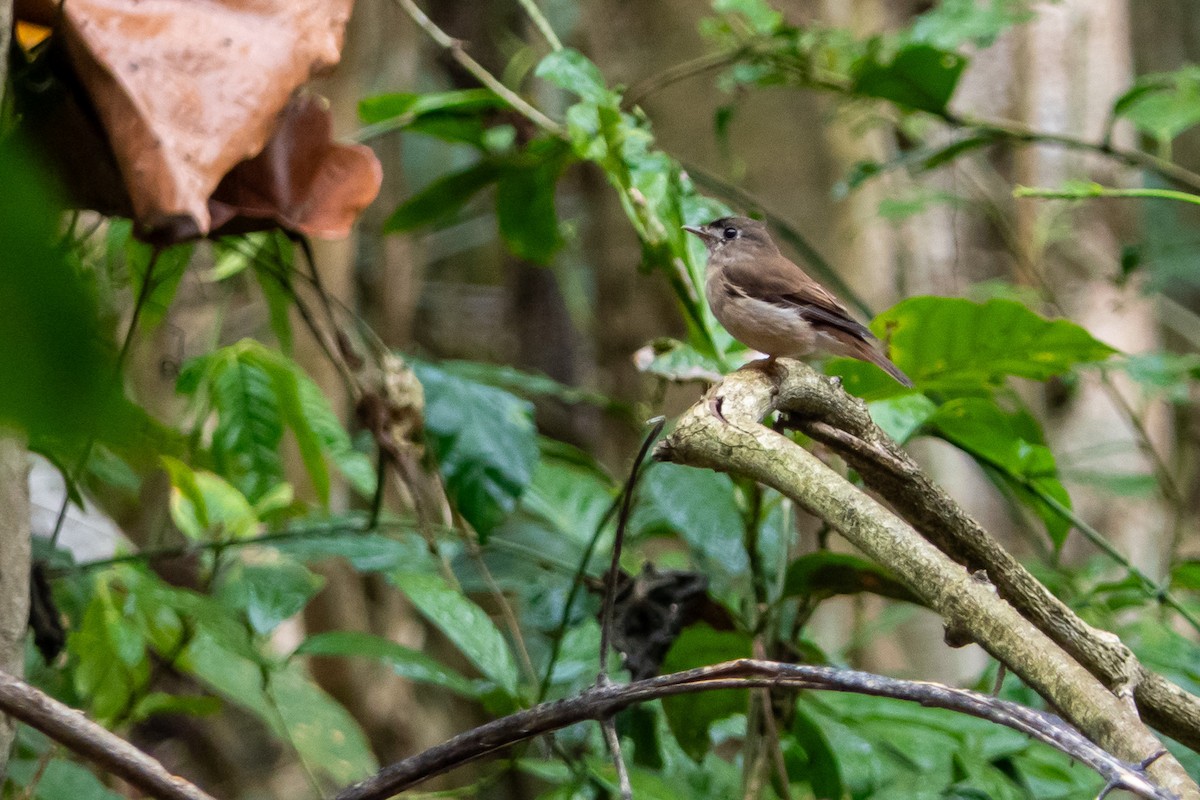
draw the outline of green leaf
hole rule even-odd
[[[792,741],[799,748],[799,753],[791,753],[796,757],[786,759],[789,777],[797,778],[808,782],[816,800],[841,800],[846,794],[839,767],[838,753],[831,744],[815,719],[804,711],[802,707],[796,707],[790,732]]]
[[[126,796],[108,789],[95,775],[82,765],[61,757],[56,757],[44,762],[40,759],[13,759],[7,766],[6,774],[13,787],[19,787],[27,791],[32,790],[32,796],[26,793],[20,794],[23,799],[31,796],[37,800],[61,800],[66,797],[75,800],[124,800]]]
[[[1200,67],[1190,65],[1174,72],[1142,76],[1134,86],[1119,98],[1114,105],[1113,114],[1129,119],[1140,131],[1154,138],[1161,144],[1167,144],[1185,131],[1200,123]]]
[[[516,697],[518,678],[517,666],[511,651],[503,636],[483,610],[437,575],[418,573],[393,573],[389,578],[431,623],[441,631],[478,669],[511,697]]]
[[[489,385],[528,399],[549,398],[563,403],[592,405],[604,410],[628,416],[633,412],[627,404],[594,391],[564,384],[541,373],[523,371],[509,365],[462,360],[439,361],[439,367],[445,371],[470,382]]]
[[[424,389],[426,433],[451,495],[461,513],[484,538],[511,513],[532,477],[539,454],[530,404],[504,391],[465,380],[431,364],[414,362],[412,366]]]
[[[711,383],[718,381],[722,375],[722,366],[718,360],[701,352],[691,345],[674,339],[659,338],[635,352],[634,361],[639,370],[676,382],[696,381]]]
[[[315,561],[331,557],[345,558],[357,572],[391,571],[403,567],[423,564],[429,557],[427,544],[418,537],[411,535],[400,538],[393,538],[373,533],[362,533],[356,530],[347,530],[341,533],[317,536],[300,536],[274,543],[279,550],[303,561]]]
[[[558,219],[554,201],[558,178],[566,165],[570,152],[565,144],[557,140],[541,140],[531,144],[518,164],[504,172],[498,183],[496,197],[499,232],[513,255],[544,265],[561,248],[563,241],[558,228]],[[525,161],[534,162],[526,166]]]
[[[919,15],[912,26],[910,35],[914,41],[920,41],[945,49],[955,48],[968,43],[980,48],[990,47],[1000,34],[1018,24],[1028,21],[1034,17],[1032,0],[989,0],[985,3],[974,0],[943,0],[931,9]]]
[[[819,551],[798,557],[788,566],[782,597],[807,596],[825,598],[840,594],[868,592],[893,599],[920,604],[920,600],[885,568],[858,556],[828,551]]]
[[[868,403],[868,408],[872,419],[890,438],[902,445],[919,432],[924,425],[937,409],[936,404],[925,395],[914,392],[907,392],[896,396]]]
[[[373,124],[403,118],[405,126],[427,115],[451,112],[460,113],[474,113],[505,107],[505,103],[489,90],[480,88],[419,94],[405,93],[395,93],[372,96],[361,100],[358,107],[359,115],[363,122]]]
[[[1005,413],[989,398],[963,398],[946,402],[929,421],[929,427],[979,461],[989,476],[1011,490],[1017,498],[1033,509],[1046,524],[1047,531],[1056,548],[1061,546],[1073,525],[1044,498],[1049,498],[1066,509],[1071,507],[1070,497],[1059,480],[1054,456],[1045,444],[1036,423],[1027,413]]]
[[[1130,355],[1118,362],[1118,366],[1151,396],[1162,397],[1172,403],[1189,403],[1192,386],[1200,379],[1200,355],[1192,353],[1149,352]]]
[[[267,304],[270,326],[282,352],[288,355],[292,353],[292,337],[290,316],[293,300],[291,293],[287,287],[290,283],[293,270],[293,245],[282,232],[276,231],[259,252],[259,257],[254,262],[254,273]]]
[[[643,536],[658,529],[677,533],[688,545],[700,568],[713,579],[715,592],[723,595],[731,591],[744,580],[750,568],[744,544],[744,525],[731,479],[725,474],[673,464],[656,462],[646,467],[637,490],[637,500],[630,524],[632,530]]]
[[[485,160],[463,170],[440,178],[401,204],[384,222],[382,230],[384,234],[403,232],[445,220],[455,214],[476,194],[490,184],[500,179],[505,173],[503,166],[494,160]]]
[[[376,771],[377,765],[364,734],[352,717],[340,704],[312,683],[299,663],[273,665],[265,674],[263,666],[223,647],[202,627],[177,663],[179,667],[198,678],[219,694],[252,712],[275,733],[293,746],[308,769],[329,779],[333,785],[347,785]]]
[[[300,564],[269,548],[241,549],[237,559],[225,565],[220,572],[216,586],[216,597],[224,604],[245,614],[252,629],[259,634],[270,633],[283,622],[301,611],[325,583],[324,578],[313,573]]]
[[[1097,340],[1079,326],[1067,320],[1046,320],[1013,300],[994,299],[982,304],[959,298],[917,297],[905,300],[877,317],[871,326],[877,335],[889,342],[892,359],[923,391],[975,392],[992,388],[1008,375],[1040,380],[1066,373],[1079,364],[1101,361],[1118,351]]]
[[[279,449],[285,427],[292,430],[299,451],[320,502],[328,504],[331,480],[325,458],[329,457],[357,491],[369,497],[374,491],[375,471],[366,455],[355,451],[348,436],[321,390],[292,360],[248,338],[188,363],[180,374],[177,391],[195,396],[202,402],[197,428],[205,427],[209,408],[217,413],[217,423],[212,434],[212,452],[217,469],[235,483],[254,502],[283,482],[283,469]]]
[[[744,690],[720,690],[664,697],[662,703],[669,727],[684,752],[697,762],[704,758],[710,747],[709,733],[712,723],[747,709],[748,693]],[[734,659],[751,657],[753,643],[745,633],[729,631],[717,631],[702,623],[685,628],[665,656],[661,670],[665,674],[718,663]]]
[[[295,651],[293,655],[350,657],[361,657],[384,663],[391,667],[396,674],[413,681],[435,685],[471,699],[478,699],[483,695],[477,685],[445,665],[439,663],[425,654],[375,635],[351,631],[332,631],[308,637]]]
[[[782,14],[769,5],[765,0],[714,0],[712,6],[714,11],[724,14],[736,13],[742,16],[756,34],[768,36],[776,32],[782,24],[783,20]]]
[[[73,464],[78,458],[78,448],[94,438],[120,399],[115,378],[115,347],[109,339],[111,323],[103,324],[91,269],[74,266],[67,248],[61,246],[62,207],[43,180],[40,163],[11,130],[0,149],[0,251],[0,335],[5,344],[0,350],[0,391],[0,427],[27,432],[31,446]]]
[[[559,87],[577,95],[587,102],[601,104],[612,102],[614,96],[607,88],[602,74],[598,68],[580,52],[569,47],[549,53],[537,66],[534,75],[549,81]]]
[[[242,539],[254,534],[260,525],[258,518],[246,497],[234,487],[213,473],[193,470],[181,461],[168,456],[163,456],[163,463],[170,477],[172,486],[170,509],[172,520],[181,531],[190,538],[197,541]]]
[[[854,66],[852,93],[884,99],[912,109],[938,114],[943,114],[968,60],[959,54],[939,49],[926,44],[909,44],[901,49],[889,63],[882,63],[877,47]]]
[[[147,694],[139,699],[131,715],[131,722],[143,721],[157,714],[183,714],[196,717],[212,715],[220,711],[221,703],[217,698],[203,695],[175,695],[155,691]]]
[[[195,249],[194,243],[179,244],[165,249],[159,249],[130,237],[126,245],[128,275],[135,298],[142,297],[142,307],[139,318],[139,327],[143,335],[148,334],[165,318]],[[144,286],[149,275],[149,286]]]
[[[149,674],[149,662],[145,655],[146,642],[139,629],[118,607],[106,578],[97,578],[94,582],[94,592],[76,629],[69,634],[67,645],[75,664],[72,677],[76,692],[87,701],[92,715],[101,720],[112,720],[122,713],[134,695],[144,684]]]

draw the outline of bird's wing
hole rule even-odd
[[[803,319],[815,327],[824,327],[847,333],[868,342],[875,342],[875,337],[867,328],[854,319],[834,295],[803,273],[802,269],[780,257],[787,264],[784,269],[769,272],[757,269],[753,262],[729,264],[726,268],[726,277],[732,289],[745,297],[756,299],[793,310]]]

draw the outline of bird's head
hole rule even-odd
[[[697,236],[703,241],[709,253],[714,254],[727,249],[757,251],[762,248],[769,252],[779,252],[773,242],[764,223],[746,217],[734,216],[721,218],[700,226],[683,226],[684,230]]]

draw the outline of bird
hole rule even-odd
[[[854,319],[838,299],[780,252],[764,223],[745,217],[730,215],[699,226],[684,225],[682,229],[702,239],[708,254],[704,292],[714,315],[736,340],[767,355],[767,367],[773,367],[776,357],[802,357],[822,353],[854,358],[876,365],[905,387],[913,387],[912,381],[885,355],[882,344],[866,327]]]

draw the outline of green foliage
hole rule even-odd
[[[1182,133],[1200,123],[1200,67],[1188,66],[1174,72],[1143,75],[1114,103],[1113,115],[1129,119],[1142,133],[1155,139],[1161,146],[1165,146]]]
[[[964,57],[926,44],[912,44],[904,47],[887,62],[882,61],[879,50],[873,50],[854,66],[851,91],[864,96],[888,100],[902,107],[937,114],[944,113],[960,77],[968,62]]]
[[[142,295],[138,336],[163,322],[192,255],[191,246],[156,253],[133,238],[129,222],[109,221],[101,255],[79,255],[56,243],[55,203],[7,150],[0,167],[14,189],[0,215],[0,243],[12,268],[0,288],[0,325],[11,325],[5,374],[29,378],[0,386],[0,421],[29,430],[33,445],[69,470],[85,439],[95,438],[82,482],[136,497],[153,471],[165,469],[171,485],[170,518],[187,541],[199,591],[171,586],[145,567],[115,562],[55,586],[71,628],[66,668],[39,678],[60,696],[113,727],[171,714],[208,715],[233,704],[250,716],[323,782],[342,786],[376,768],[366,737],[346,711],[307,675],[310,659],[366,659],[498,714],[590,687],[598,669],[597,583],[608,560],[620,483],[591,454],[538,435],[532,403],[586,404],[635,421],[655,412],[504,365],[417,362],[429,469],[439,470],[450,506],[446,524],[363,511],[326,513],[338,472],[366,499],[375,489],[375,465],[352,444],[330,401],[290,358],[293,267],[293,242],[280,231],[221,239],[204,279],[216,292],[258,284],[279,349],[249,339],[211,350],[185,364],[177,388],[190,402],[187,426],[174,431],[119,394],[120,380],[101,309],[85,276],[102,257],[114,296]],[[579,50],[553,48],[541,61],[522,45],[503,81],[527,98],[563,91],[560,121],[540,128],[513,119],[521,111],[485,89],[383,94],[362,101],[360,141],[398,130],[449,153],[452,166],[392,210],[383,231],[403,233],[452,224],[494,208],[497,239],[517,258],[566,270],[576,223],[558,219],[557,186],[573,165],[598,170],[614,189],[648,270],[667,280],[687,326],[680,338],[656,340],[636,354],[638,368],[663,382],[708,381],[751,355],[716,323],[703,300],[704,252],[680,227],[726,214],[730,208],[699,193],[680,164],[658,147],[649,119]],[[751,726],[762,710],[745,690],[681,695],[619,715],[638,798],[740,797],[751,748],[777,744],[791,796],[821,798],[1093,797],[1099,788],[1091,773],[1019,735],[976,720],[875,698],[772,691],[777,732]],[[871,365],[835,359],[828,364],[893,439],[937,436],[968,453],[1007,496],[1042,519],[1057,549],[1070,531],[1070,501],[1055,457],[1010,379],[1069,378],[1091,365],[1132,378],[1149,401],[1191,402],[1200,359],[1168,353],[1120,355],[1070,321],[1045,319],[1018,301],[918,297],[882,313],[872,326],[917,386],[907,391]],[[1011,139],[1000,126],[967,126],[948,109],[969,58],[955,48],[986,45],[1033,13],[1026,0],[942,0],[904,29],[869,38],[812,25],[797,28],[766,0],[716,0],[702,30],[733,62],[716,83],[732,93],[716,122],[727,138],[742,95],[759,87],[820,88],[860,113],[863,130],[883,124],[900,145],[889,160],[856,165],[841,190],[901,168],[915,179]],[[710,581],[699,614],[734,630],[690,622],[666,654],[664,673],[766,651],[834,661],[809,640],[808,618],[832,595],[867,593],[910,604],[916,598],[881,566],[826,549],[795,555],[792,506],[774,494],[721,474],[652,463],[637,488],[623,565],[695,569]],[[381,573],[461,655],[454,665],[372,634],[333,630],[308,637],[285,659],[270,634],[305,608],[323,584],[312,564],[338,557],[358,573]],[[1146,581],[1096,565],[1035,564],[1045,581],[1089,619],[1119,630],[1148,664],[1198,692],[1197,646],[1161,623]],[[558,732],[555,752],[571,753],[569,765],[532,750],[514,754],[516,767],[550,785],[543,797],[590,797],[617,789],[615,775],[594,725]],[[1141,78],[1112,110],[1166,147],[1197,122],[1195,69]],[[34,797],[113,797],[79,765],[50,757]],[[880,203],[879,216],[899,224],[937,203],[971,211],[964,198],[919,186]],[[1092,470],[1076,455],[1062,473],[1113,491],[1147,494],[1158,488],[1154,474]],[[1172,565],[1169,584],[1186,608],[1200,610],[1200,567],[1183,560]],[[29,784],[49,744],[22,740],[11,768],[15,787]],[[847,632],[850,652],[914,609],[898,605]],[[296,501],[281,454],[292,447],[300,455],[315,503]],[[165,692],[150,664],[162,664],[192,681],[183,694]],[[1085,197],[1156,191],[1066,186]],[[619,475],[626,443],[614,441],[602,458]],[[1142,249],[1121,264],[1123,279],[1141,277]],[[797,238],[790,243],[813,265],[825,263]],[[50,313],[58,325],[52,336],[37,322]]]
[[[286,428],[293,436],[317,497],[323,503],[328,503],[331,481],[326,459],[331,460],[358,491],[369,496],[374,490],[374,470],[366,456],[356,451],[324,395],[293,361],[253,340],[244,340],[188,362],[179,376],[177,391],[195,399],[194,424],[198,435],[213,414],[217,422],[211,433],[210,452],[217,470],[252,501],[258,500],[284,479],[280,448]]]
[[[366,658],[386,664],[392,668],[396,674],[413,681],[438,686],[467,698],[480,699],[483,695],[482,687],[476,682],[471,681],[425,654],[374,635],[351,631],[332,631],[309,637],[294,651],[293,655]]]
[[[406,595],[416,608],[456,646],[490,680],[511,697],[517,694],[518,674],[515,659],[503,636],[484,612],[461,593],[436,574],[399,572],[391,574],[390,579]]]
[[[676,695],[665,698],[662,703],[668,724],[681,748],[694,760],[700,761],[710,748],[709,732],[714,723],[733,714],[746,712],[748,693],[744,690],[723,690]],[[700,624],[684,630],[663,659],[663,673],[675,672],[734,659],[752,657],[752,641],[745,633],[716,631],[706,625]]]
[[[0,427],[24,431],[32,447],[53,457],[74,458],[83,441],[111,428],[118,402],[113,348],[107,328],[101,322],[97,297],[90,284],[73,270],[66,248],[61,245],[56,226],[62,208],[20,142],[8,135],[0,146],[0,179],[5,187],[0,204],[0,333],[6,344],[0,351],[0,370],[7,378],[0,382]]]
[[[991,400],[976,398],[961,398],[944,403],[928,423],[930,428],[974,457],[995,480],[1012,491],[1026,504],[1032,507],[1045,523],[1050,537],[1056,547],[1061,547],[1072,526],[1070,520],[1064,517],[1058,508],[1070,508],[1070,498],[1059,480],[1054,456],[1044,442],[1038,423],[1025,412],[1006,414]]]
[[[415,363],[413,367],[424,388],[426,433],[450,493],[462,514],[485,539],[515,507],[516,503],[531,479],[538,455],[531,405],[502,390],[467,381],[429,364]]]
[[[1042,380],[1064,373],[1080,364],[1102,361],[1117,351],[1098,341],[1079,326],[1066,320],[1046,320],[1015,301],[995,299],[982,304],[956,298],[916,297],[904,301],[878,317],[871,325],[876,334],[888,341],[892,358],[923,391],[968,392],[999,383],[1006,375]]]

